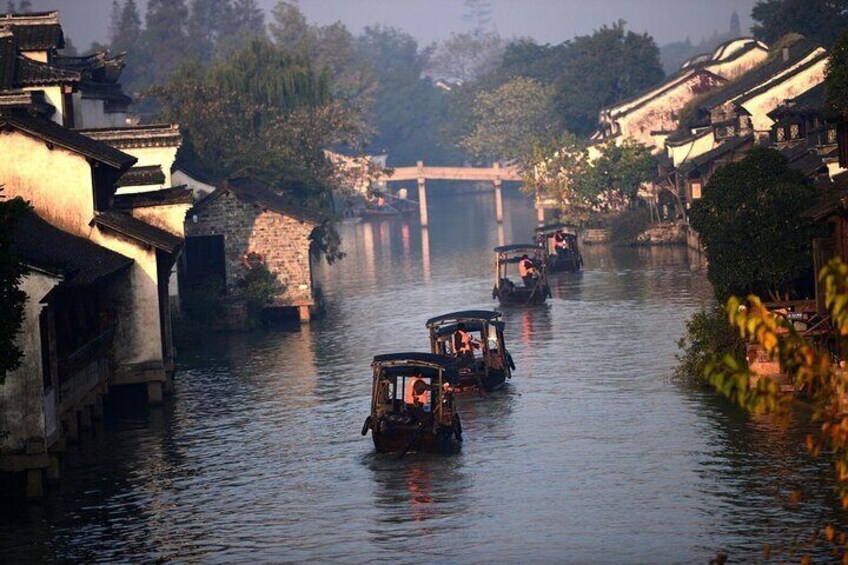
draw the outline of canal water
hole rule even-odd
[[[371,355],[428,348],[424,320],[450,310],[493,307],[493,245],[527,240],[535,225],[535,211],[523,196],[507,193],[504,226],[494,224],[494,194],[431,195],[429,231],[422,233],[416,219],[342,225],[346,259],[316,271],[327,303],[325,316],[302,328],[231,336],[212,335],[182,348],[174,396],[162,409],[122,402],[95,434],[70,449],[62,480],[39,505],[0,510],[0,563],[80,562],[555,563],[634,563],[706,562],[722,549],[737,563],[761,560],[766,543],[778,551],[802,544],[818,523],[840,520],[825,461],[811,465],[802,445],[803,435],[747,416],[708,393],[689,390],[669,381],[685,319],[710,299],[710,289],[702,273],[690,272],[685,249],[585,248],[585,271],[553,276],[553,298],[545,307],[505,309],[507,343],[518,367],[505,391],[461,402],[465,442],[459,455],[445,457],[410,455],[401,460],[376,454],[360,430],[369,409]],[[803,489],[802,503],[788,504],[789,493]]]

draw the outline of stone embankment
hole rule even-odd
[[[635,243],[639,245],[659,246],[666,245],[681,245],[686,244],[687,240],[686,228],[684,224],[679,222],[664,222],[666,223],[657,224],[650,227],[637,236]]]

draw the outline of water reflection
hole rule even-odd
[[[421,230],[416,217],[341,226],[346,260],[315,268],[328,302],[325,317],[289,331],[205,337],[182,347],[174,400],[161,411],[123,405],[101,433],[70,449],[63,481],[40,505],[16,510],[0,506],[0,560],[4,563],[53,561],[310,562],[704,562],[724,547],[737,562],[760,560],[762,546],[806,535],[821,521],[847,523],[829,483],[831,471],[827,462],[810,465],[802,444],[804,430],[787,431],[748,416],[709,395],[681,390],[667,382],[685,319],[711,297],[704,275],[690,271],[685,249],[584,247],[585,270],[551,277],[554,298],[543,308],[505,309],[506,341],[518,368],[506,388],[483,399],[465,398],[458,402],[466,437],[461,453],[451,457],[408,456],[402,460],[374,454],[371,440],[358,434],[370,405],[370,359],[375,353],[429,349],[424,320],[450,310],[497,307],[492,297],[492,246],[528,239],[537,221],[530,201],[505,190],[504,223],[495,224],[491,194],[440,195],[433,191],[429,230]],[[801,486],[804,502],[788,507],[785,495]]]

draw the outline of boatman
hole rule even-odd
[[[524,283],[525,287],[531,288],[539,276],[534,263],[525,253],[521,258],[518,265],[519,270],[519,274]]]
[[[430,401],[429,397],[430,391],[430,387],[420,374],[411,377],[407,379],[404,395],[404,400],[405,404],[410,405],[419,410],[429,411],[430,407]]]
[[[475,340],[470,333],[466,331],[466,327],[464,323],[460,322],[454,335],[454,349],[457,353],[457,357],[464,358],[466,361],[473,362],[474,358],[474,349],[478,349],[480,345],[479,341]]]

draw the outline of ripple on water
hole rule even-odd
[[[710,298],[704,276],[688,271],[685,249],[585,249],[586,270],[552,278],[553,299],[543,308],[504,309],[508,346],[519,368],[509,386],[485,399],[465,398],[460,403],[466,438],[461,453],[451,457],[409,455],[402,460],[374,453],[370,439],[358,435],[370,400],[370,356],[380,352],[427,349],[424,320],[443,311],[491,307],[492,247],[500,243],[492,194],[463,196],[462,206],[432,195],[430,232],[399,222],[343,225],[346,260],[317,270],[328,304],[325,317],[293,331],[210,337],[181,349],[174,399],[161,409],[122,408],[93,439],[71,448],[62,484],[40,504],[23,512],[0,508],[0,554],[2,563],[163,561],[224,563],[261,562],[421,563],[428,562],[702,562],[724,547],[738,562],[760,559],[762,546],[806,535],[822,516],[845,523],[828,488],[829,466],[810,463],[802,446],[803,431],[789,431],[743,414],[708,394],[685,391],[667,382],[685,319]],[[507,198],[503,242],[526,240],[534,227],[533,209],[521,198]],[[805,504],[788,508],[785,496],[799,486],[805,489]]]

